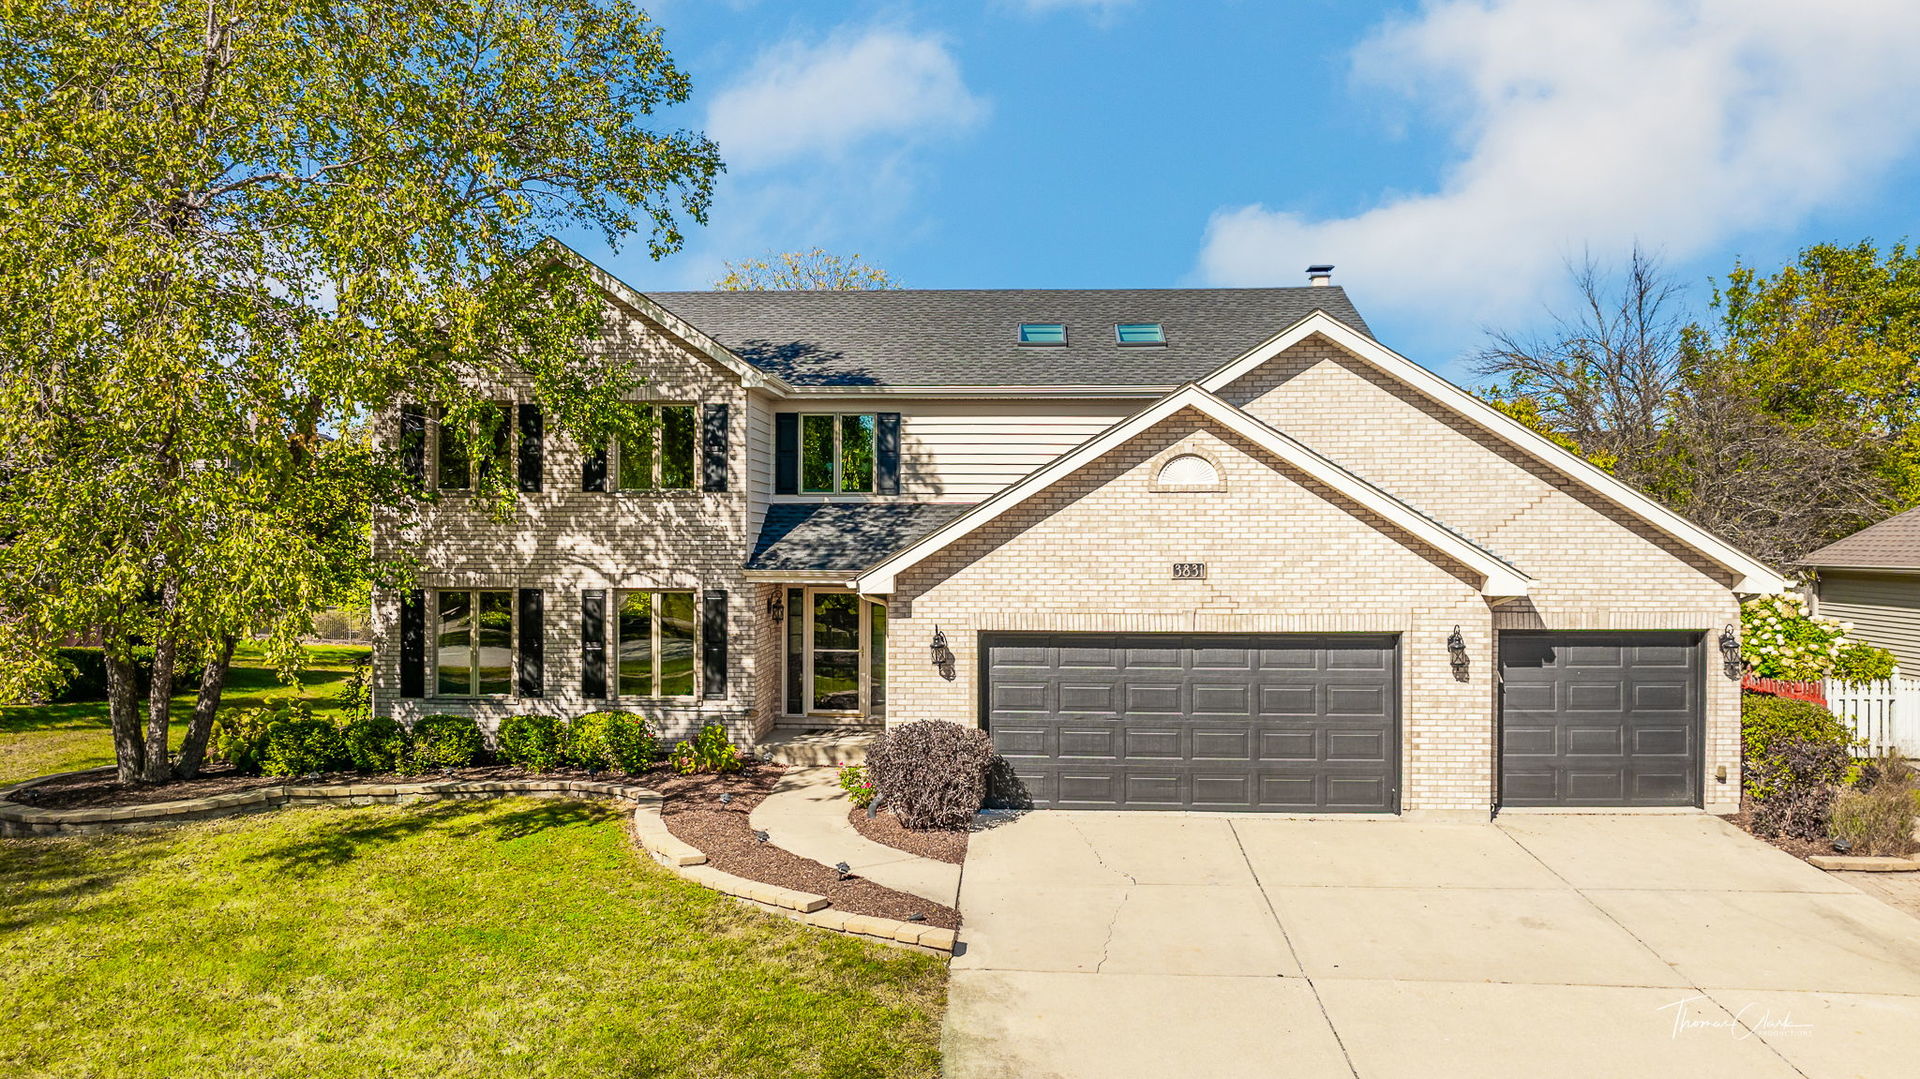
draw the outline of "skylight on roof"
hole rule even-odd
[[[1067,333],[1065,324],[1057,323],[1021,323],[1018,332],[1018,343],[1022,345],[1044,345],[1063,346],[1067,344]]]
[[[1162,323],[1115,323],[1116,342],[1120,345],[1164,345],[1167,341]]]

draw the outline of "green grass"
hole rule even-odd
[[[0,978],[8,996],[0,1075],[142,1077],[580,1077],[935,1076],[945,977],[940,960],[821,932],[751,910],[679,878],[634,853],[618,815],[604,806],[512,799],[418,807],[289,810],[130,836],[0,841]]]
[[[45,705],[0,705],[0,785],[42,775],[114,763],[106,703],[100,701]],[[285,686],[260,657],[259,648],[249,642],[237,648],[223,697],[223,707],[257,707],[273,699],[293,697],[307,698],[316,714],[337,714],[345,703],[338,697],[354,663],[369,654],[365,646],[307,646],[311,666],[301,675],[301,687]],[[172,698],[172,742],[177,748],[191,712],[198,685],[189,685]]]

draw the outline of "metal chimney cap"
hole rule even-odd
[[[1312,264],[1307,269],[1310,285],[1323,286],[1330,284],[1331,276],[1334,266],[1330,264]]]

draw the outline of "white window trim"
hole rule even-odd
[[[801,593],[801,612],[787,610],[786,619],[801,619],[802,631],[800,653],[802,711],[790,711],[787,693],[793,659],[789,650],[786,625],[782,627],[781,640],[780,705],[782,717],[861,718],[872,717],[872,607],[886,607],[886,602],[872,597],[860,597],[843,587],[820,587],[784,584],[781,588],[783,603],[787,592],[797,588]],[[858,606],[858,704],[854,710],[826,710],[814,708],[814,594],[850,594],[861,600]]]
[[[871,497],[876,495],[879,476],[879,454],[878,449],[879,421],[877,412],[855,410],[836,412],[798,412],[798,451],[796,492],[801,496],[836,496]],[[842,466],[844,450],[842,441],[844,428],[842,417],[866,417],[870,421],[869,458],[874,464],[866,490],[843,490]],[[808,417],[826,417],[832,420],[833,439],[832,460],[832,483],[829,489],[821,490],[809,489],[806,484],[807,470],[807,452],[806,423]]]
[[[444,700],[498,700],[518,697],[519,654],[521,642],[518,595],[517,588],[481,587],[477,588],[434,588],[429,590],[433,598],[431,614],[432,682],[432,698]],[[509,597],[508,606],[510,617],[508,688],[505,693],[481,693],[477,691],[479,673],[479,596],[484,593],[503,593]],[[440,596],[444,593],[463,593],[468,596],[469,608],[468,681],[469,691],[464,693],[446,693],[441,690],[439,640],[442,630]]]
[[[701,410],[698,402],[680,401],[635,401],[629,403],[655,413],[650,470],[652,485],[647,487],[625,487],[620,484],[620,471],[624,450],[621,439],[611,439],[607,453],[607,487],[610,492],[641,495],[681,495],[700,492],[701,488]],[[692,409],[692,464],[689,487],[669,487],[661,486],[665,446],[663,409],[674,407]]]
[[[703,675],[703,597],[700,589],[674,588],[621,588],[609,590],[611,597],[611,644],[612,660],[608,682],[608,699],[616,701],[696,702],[701,699]],[[659,614],[659,596],[670,593],[689,594],[693,601],[693,663],[691,692],[685,695],[643,694],[625,694],[621,692],[620,666],[623,646],[619,625],[620,611],[626,596],[641,593],[652,595],[649,621],[652,681],[656,690],[662,682],[662,620]]]

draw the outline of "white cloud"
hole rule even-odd
[[[815,44],[791,41],[764,52],[749,68],[750,75],[717,93],[709,109],[706,128],[733,173],[746,173],[809,158],[837,158],[875,142],[891,148],[970,128],[986,114],[986,104],[966,87],[958,63],[940,37],[875,27],[858,34],[841,33]]]
[[[1389,196],[1354,216],[1321,218],[1260,204],[1218,210],[1208,225],[1199,264],[1201,277],[1219,284],[1293,283],[1308,262],[1331,261],[1369,303],[1462,326],[1525,312],[1562,285],[1564,258],[1585,248],[1610,257],[1637,239],[1677,261],[1712,252],[1743,235],[1791,227],[1814,210],[1862,192],[1913,151],[1920,132],[1920,5],[1908,0],[1851,0],[1845,4],[1809,5],[1802,0],[1432,0],[1416,15],[1384,24],[1353,54],[1356,78],[1406,94],[1453,128],[1460,153],[1431,192]]]

